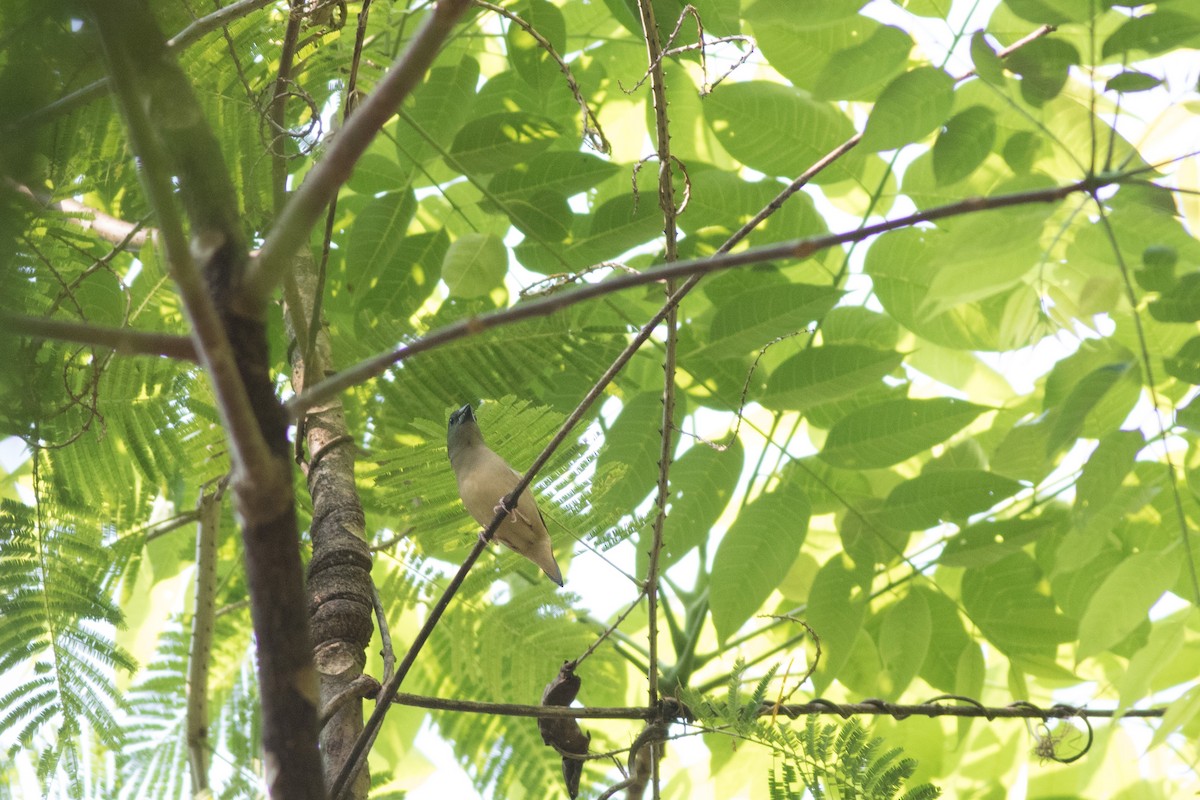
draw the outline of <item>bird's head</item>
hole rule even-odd
[[[447,446],[452,461],[456,452],[464,448],[483,443],[483,439],[471,405],[466,404],[451,414],[449,418],[447,437]]]

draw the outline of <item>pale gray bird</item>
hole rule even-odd
[[[450,415],[447,438],[448,454],[465,508],[480,525],[486,527],[499,511],[501,502],[515,487],[521,476],[485,444],[471,406],[467,404]],[[518,499],[516,508],[505,517],[495,534],[495,539],[528,559],[541,568],[552,581],[562,586],[563,580],[552,551],[551,542],[544,520],[527,486]]]

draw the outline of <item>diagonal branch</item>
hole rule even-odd
[[[687,277],[691,278],[736,267],[772,261],[801,259],[838,245],[864,240],[883,233],[927,222],[988,210],[1037,203],[1056,202],[1073,194],[1089,192],[1124,181],[1122,176],[1105,175],[1092,177],[1063,186],[988,197],[973,197],[849,231],[777,243],[734,253],[726,252],[709,257],[677,261],[638,273],[622,274],[602,283],[590,284],[554,295],[451,323],[392,351],[383,352],[335,375],[291,399],[285,406],[293,416],[342,391],[379,375],[389,367],[421,353],[480,332],[514,322],[548,315],[582,302],[631,288],[674,278]],[[689,279],[666,303],[677,302],[695,284]],[[664,319],[667,309],[664,305],[659,323]]]

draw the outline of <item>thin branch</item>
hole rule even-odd
[[[197,568],[188,662],[186,721],[186,734],[193,796],[206,794],[209,788],[209,762],[212,746],[209,736],[209,706],[208,681],[215,616],[217,541],[224,484],[222,481],[212,493],[203,490],[197,505],[198,518],[196,548]]]
[[[194,362],[198,360],[194,344],[188,337],[170,334],[136,330],[129,328],[116,328],[74,321],[19,315],[0,314],[0,328],[35,338],[56,340],[107,348],[121,354],[136,355],[161,356]]]
[[[710,257],[677,261],[638,273],[619,275],[601,283],[588,285],[500,310],[457,321],[438,329],[395,350],[381,353],[333,376],[290,400],[286,408],[294,416],[336,394],[382,373],[389,367],[420,353],[489,329],[522,320],[545,316],[585,301],[631,288],[673,278],[699,276],[736,267],[776,260],[798,260],[838,245],[864,240],[882,233],[932,221],[983,211],[1036,203],[1055,202],[1076,193],[1089,193],[1105,186],[1120,183],[1122,176],[1095,176],[1063,186],[988,197],[974,197],[841,233],[827,234],[752,248],[736,253],[725,252]],[[690,290],[693,282],[680,286]],[[662,319],[667,310],[664,304]]]
[[[372,601],[381,641],[381,654],[383,665],[383,682],[386,683],[394,673],[396,657],[390,631],[390,627],[386,617],[386,610],[376,584],[372,579]]]
[[[257,258],[249,265],[243,287],[251,302],[263,304],[290,267],[292,255],[307,241],[308,233],[320,218],[327,205],[349,177],[355,164],[378,132],[422,79],[457,20],[471,0],[440,0],[401,57],[333,139],[323,157],[309,173],[302,185],[291,197],[265,241]]]
[[[896,704],[875,700],[839,704],[819,699],[805,703],[776,705],[771,702],[764,703],[756,712],[756,716],[767,717],[776,714],[793,718],[811,715],[836,715],[846,718],[853,716],[891,716],[897,719],[914,716],[931,717],[978,717],[990,719],[1066,719],[1080,717],[1107,719],[1134,718],[1162,718],[1168,707],[1141,709],[1091,709],[1060,705],[1044,708],[1027,703],[990,707],[957,696],[942,696],[920,704]],[[663,713],[660,707],[571,707],[494,703],[453,699],[398,693],[392,702],[409,707],[497,716],[555,719],[605,719],[650,720]],[[962,704],[942,704],[950,699]]]
[[[134,223],[118,218],[69,198],[56,201],[46,192],[10,181],[6,181],[15,191],[32,199],[44,208],[61,212],[69,216],[71,222],[86,231],[93,231],[100,239],[122,247],[141,247],[158,233],[153,229],[147,229],[140,223]]]
[[[662,529],[666,523],[670,486],[671,463],[674,452],[674,385],[676,381],[677,305],[667,311],[666,352],[662,361],[662,413],[659,431],[659,477],[655,484],[653,532],[646,575],[649,627],[648,633],[650,661],[647,670],[650,705],[659,705],[659,559],[662,552]],[[671,169],[671,121],[667,114],[667,90],[662,74],[662,47],[659,41],[659,26],[654,17],[654,7],[649,0],[637,0],[650,75],[650,94],[654,102],[654,123],[655,141],[659,164],[659,206],[662,211],[662,232],[665,238],[667,265],[679,259],[674,191],[674,176]],[[667,298],[674,290],[674,281],[666,281]],[[658,781],[653,794],[658,795]]]

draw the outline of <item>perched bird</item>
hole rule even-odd
[[[450,415],[447,436],[448,455],[457,480],[460,496],[466,509],[479,524],[486,527],[499,511],[503,500],[515,487],[521,476],[485,444],[471,406],[467,404]],[[528,487],[520,495],[515,509],[508,514],[495,533],[495,539],[536,564],[556,584],[563,586],[561,572],[553,555],[550,538],[543,518]]]

